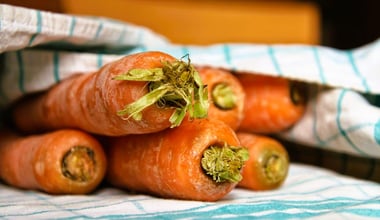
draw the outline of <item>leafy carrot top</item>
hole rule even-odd
[[[163,68],[141,69],[132,69],[125,73],[124,73],[113,78],[117,80],[148,81],[149,93],[148,93],[136,101],[127,105],[121,110],[116,113],[121,116],[128,115],[128,118],[131,117],[136,120],[141,120],[142,116],[142,110],[151,105],[155,104],[161,107],[171,107],[176,109],[170,118],[171,127],[175,127],[181,124],[181,123],[188,111],[190,118],[203,118],[207,116],[209,104],[208,101],[208,93],[198,73],[188,58],[188,62],[186,62],[179,60],[172,62],[163,61]]]

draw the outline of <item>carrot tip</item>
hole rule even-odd
[[[81,146],[75,146],[68,151],[64,156],[62,160],[62,173],[65,177],[77,182],[86,182],[90,180],[94,177],[96,165],[94,157],[94,151],[89,148]]]
[[[223,147],[219,146],[211,146],[204,151],[203,156],[201,160],[202,167],[206,174],[210,176],[214,181],[218,183],[227,181],[229,182],[236,183],[242,180],[241,170],[246,160],[248,160],[249,154],[247,149],[243,147],[228,146],[226,143]]]

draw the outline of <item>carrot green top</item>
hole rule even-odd
[[[236,183],[242,180],[241,170],[248,159],[249,155],[247,148],[243,147],[233,146],[226,144],[222,146],[213,145],[209,147],[204,151],[203,156],[201,160],[201,165],[206,174],[210,176],[215,182],[219,183],[224,182],[229,182]]]
[[[123,110],[118,111],[118,115],[126,115],[136,120],[141,120],[142,116],[141,112],[147,107],[151,105],[156,104],[161,107],[171,107],[176,109],[170,118],[171,128],[180,125],[186,114],[189,113],[190,118],[203,118],[207,116],[209,104],[208,101],[208,93],[198,73],[191,63],[189,58],[187,63],[181,60],[179,60],[172,62],[163,62],[163,68],[143,69],[134,69],[113,78],[116,80],[149,81],[149,92],[138,100],[125,106]]]

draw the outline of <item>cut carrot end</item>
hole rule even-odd
[[[136,120],[141,120],[141,112],[146,108],[154,104],[160,107],[166,108],[172,108],[176,109],[171,118],[172,128],[180,125],[186,114],[184,113],[189,113],[190,118],[203,118],[207,117],[209,104],[208,103],[208,94],[195,67],[191,64],[190,63],[190,59],[186,62],[179,60],[172,62],[163,62],[162,68],[144,69],[134,69],[113,78],[117,80],[145,81],[149,83],[149,91],[146,95],[132,103],[126,105],[124,109],[120,110],[117,114],[121,116],[127,115],[131,116]]]
[[[228,110],[232,109],[237,106],[237,98],[231,86],[225,83],[220,83],[216,85],[215,85],[212,90],[212,100],[216,107],[217,107],[223,110]]]
[[[245,162],[248,160],[249,154],[247,149],[243,147],[230,146],[226,144],[223,146],[211,146],[207,148],[204,152],[202,157],[201,162],[202,167],[206,174],[210,176],[215,182],[219,183],[228,181],[229,182],[236,183],[242,180],[241,170]]]
[[[274,185],[275,184],[282,182],[286,178],[288,170],[289,164],[288,160],[285,156],[272,151],[269,151],[264,154],[262,158],[264,158],[260,161],[261,165],[262,169],[263,167],[265,177],[267,182]]]
[[[86,182],[90,180],[94,177],[96,167],[96,163],[94,157],[94,151],[89,148],[81,146],[75,146],[68,151],[64,156],[62,160],[62,172],[65,177],[73,181],[80,182]]]
[[[302,105],[306,104],[307,100],[308,93],[307,91],[307,87],[305,83],[293,81],[290,81],[289,84],[290,89],[289,89],[292,102],[295,105]]]

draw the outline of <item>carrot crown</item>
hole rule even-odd
[[[172,62],[163,62],[162,68],[144,69],[134,69],[130,70],[126,73],[114,77],[115,80],[124,80],[145,81],[149,81],[149,93],[148,93],[136,101],[125,106],[125,108],[116,113],[121,116],[128,115],[128,118],[131,117],[136,120],[141,120],[142,116],[142,111],[149,106],[155,104],[161,107],[170,107],[176,109],[170,118],[171,128],[180,125],[187,112],[191,118],[203,118],[207,116],[209,104],[208,101],[208,92],[195,68],[190,63],[189,57],[187,62],[180,60]]]
[[[207,148],[204,152],[202,157],[201,162],[202,167],[206,174],[210,176],[214,181],[218,183],[226,181],[236,183],[242,180],[241,170],[244,164],[249,158],[249,154],[247,149],[243,147],[231,146],[226,144],[223,146],[211,146]]]
[[[259,162],[264,172],[265,178],[266,176],[266,181],[271,184],[276,184],[280,183],[285,180],[288,171],[289,163],[287,156],[287,154],[283,154],[279,152],[270,150],[265,152],[260,156]]]
[[[234,108],[237,104],[237,98],[231,86],[226,83],[220,83],[216,85],[215,85],[211,93],[214,104],[219,108],[225,110],[229,110]]]
[[[63,175],[73,181],[82,182],[86,182],[91,180],[94,176],[96,164],[94,157],[94,152],[92,149],[82,146],[75,146],[68,151],[64,156],[61,163],[62,171]]]

